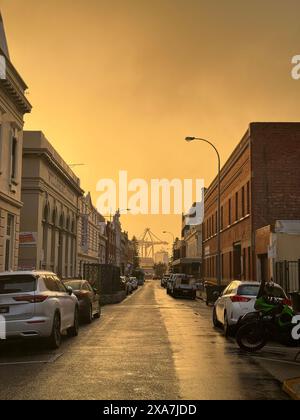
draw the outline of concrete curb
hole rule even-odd
[[[287,393],[293,400],[300,400],[300,378],[292,378],[294,379],[289,379],[283,382],[283,391]]]

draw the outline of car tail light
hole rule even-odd
[[[251,299],[252,298],[248,298],[243,296],[236,295],[231,297],[230,298],[233,303],[246,303],[250,301]]]
[[[289,299],[284,299],[283,301],[283,305],[292,306],[292,301]]]
[[[20,302],[35,303],[41,303],[48,299],[48,295],[22,295],[13,298],[16,302]]]

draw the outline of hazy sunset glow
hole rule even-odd
[[[29,99],[33,106],[32,114],[26,117],[25,130],[41,130],[68,163],[85,163],[73,168],[82,181],[82,187],[97,200],[96,184],[100,178],[117,178],[120,170],[127,170],[129,178],[141,178],[148,180],[155,178],[204,178],[207,185],[216,174],[216,161],[214,153],[204,144],[188,144],[183,140],[188,134],[210,138],[219,148],[223,163],[243,135],[250,121],[299,121],[299,103],[300,81],[291,79],[292,56],[300,53],[299,0],[280,1],[274,0],[243,2],[239,0],[216,1],[186,0],[42,0],[1,0],[0,5],[5,24],[11,60],[29,86]],[[140,235],[147,225],[160,237],[163,230],[170,231],[179,236],[180,215],[128,216],[121,217],[123,225],[130,233]]]

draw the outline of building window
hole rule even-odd
[[[248,182],[246,187],[247,201],[247,213],[249,216],[250,212],[250,183]]]
[[[216,211],[215,218],[215,232],[218,233],[218,214]]]
[[[44,208],[43,217],[43,242],[42,240],[43,245],[42,254],[43,252],[41,264],[41,268],[47,268],[47,264],[48,244],[48,231],[49,213],[49,208],[48,203],[46,203]]]
[[[245,189],[246,188],[242,187],[242,194],[241,192],[242,196],[241,200],[242,210],[241,208],[242,212],[242,217],[246,216],[245,215]]]
[[[239,205],[238,198],[239,200],[238,192],[236,192],[235,197],[235,221],[238,221],[239,219]]]
[[[229,199],[228,206],[228,223],[230,226],[232,221],[231,208],[231,199]]]
[[[16,179],[17,171],[17,140],[14,136],[12,139],[11,150],[11,177],[12,179]]]
[[[224,209],[222,205],[221,210],[221,222],[220,220],[221,227],[220,225],[221,230],[223,230],[224,224]]]
[[[243,260],[242,275],[244,280],[248,279],[247,278],[247,274],[246,259],[246,248],[243,248]]]
[[[230,252],[229,255],[229,275],[231,281],[232,279],[232,252]]]
[[[251,280],[251,247],[248,247],[248,280]]]
[[[6,236],[5,239],[5,271],[8,271],[13,269],[13,257],[14,237],[14,232],[15,218],[13,215],[9,214],[8,213],[7,218]]]
[[[221,274],[223,280],[224,277],[224,254],[221,254]]]

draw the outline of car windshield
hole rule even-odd
[[[68,286],[71,287],[74,291],[79,290],[80,290],[82,285],[82,281],[78,281],[80,280],[76,281],[70,281],[64,282],[64,284],[67,288]]]
[[[0,295],[8,294],[23,293],[28,293],[36,291],[36,278],[31,275],[17,275],[19,276],[13,275],[15,276],[0,276]]]
[[[241,285],[243,286],[239,286],[237,294],[239,295],[246,296],[257,296],[258,294],[259,289],[259,285]]]

